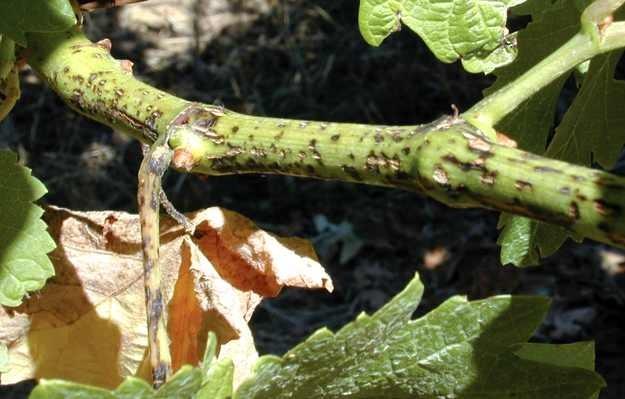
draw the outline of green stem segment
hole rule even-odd
[[[461,119],[448,117],[428,125],[395,127],[286,120],[248,116],[224,110],[222,114],[212,106],[190,103],[143,84],[122,69],[106,50],[88,41],[79,31],[73,33],[32,36],[31,64],[72,107],[85,115],[148,142],[165,132],[183,109],[189,120],[178,121],[168,144],[175,150],[173,164],[204,174],[272,173],[349,181],[400,188],[424,193],[452,207],[480,207],[513,213],[560,225],[580,235],[618,246],[625,246],[625,179],[611,174],[541,157],[490,141],[478,130]],[[497,102],[489,99],[482,103],[496,110]],[[508,95],[498,91],[497,98]]]
[[[588,33],[586,28],[574,36],[558,49],[515,80],[483,99],[462,115],[464,118],[471,123],[484,131],[491,131],[493,127],[507,115],[512,112],[520,105],[563,74],[585,61],[599,54],[625,47],[625,22],[617,22],[606,25],[604,30],[600,32],[596,22],[582,18],[583,25],[591,25],[593,30]],[[595,30],[600,37],[596,40]],[[603,3],[603,0],[592,4]]]

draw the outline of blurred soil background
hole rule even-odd
[[[413,193],[351,184],[267,175],[247,175],[204,178],[170,172],[165,189],[178,209],[188,211],[219,205],[242,213],[276,234],[311,238],[322,262],[335,281],[334,294],[287,289],[279,298],[265,301],[253,316],[252,325],[259,352],[281,354],[325,324],[335,331],[362,311],[373,312],[400,291],[417,270],[426,284],[426,294],[416,316],[429,311],[449,297],[458,294],[478,298],[507,293],[548,295],[554,299],[550,313],[535,337],[535,341],[561,343],[595,339],[598,370],[609,383],[601,398],[625,398],[625,252],[595,244],[567,245],[537,268],[519,269],[500,265],[496,212],[451,209]],[[370,48],[360,37],[357,26],[357,2],[328,0],[151,0],[145,3],[91,14],[86,21],[91,39],[111,38],[114,57],[134,60],[136,75],[154,85],[187,99],[220,104],[240,112],[288,118],[394,124],[426,123],[451,110],[451,103],[464,111],[479,98],[492,79],[463,72],[458,65],[446,65],[436,61],[419,39],[406,30],[392,36],[379,48]],[[115,209],[135,212],[136,175],[140,160],[139,144],[72,112],[29,71],[23,72],[23,96],[14,112],[0,126],[0,145],[14,149],[50,190],[44,202],[81,210]],[[569,99],[576,88],[568,85]]]

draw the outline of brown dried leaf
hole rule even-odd
[[[83,213],[50,207],[46,213],[47,223],[59,247],[51,255],[57,274],[40,293],[34,295],[20,307],[12,310],[0,308],[0,342],[9,347],[10,369],[1,375],[1,383],[12,383],[29,378],[60,378],[110,388],[115,387],[128,375],[149,376],[146,355],[146,325],[141,248],[138,216],[119,212],[99,212]],[[263,297],[277,295],[284,285],[333,290],[331,280],[318,263],[310,245],[301,240],[279,239],[258,229],[252,222],[238,214],[217,208],[210,208],[191,216],[198,228],[195,239],[190,237],[172,221],[166,218],[161,224],[161,263],[165,296],[170,299],[168,309],[169,330],[174,369],[186,364],[197,364],[202,357],[208,330],[218,332],[221,357],[231,357],[236,365],[235,384],[244,378],[257,356],[247,322]]]

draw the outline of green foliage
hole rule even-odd
[[[238,399],[285,398],[428,398],[439,397],[470,398],[592,399],[605,384],[594,371],[594,346],[587,342],[567,345],[531,344],[526,342],[547,312],[549,301],[540,297],[502,296],[476,301],[468,301],[462,297],[453,297],[425,316],[412,320],[412,315],[422,296],[423,287],[417,275],[403,291],[372,316],[363,314],[335,334],[323,328],[282,357],[264,356],[258,360],[252,377],[242,384],[233,396]],[[199,368],[184,367],[156,393],[142,380],[129,378],[114,392],[67,382],[43,380],[33,392],[30,399],[76,398],[85,397],[114,399],[127,398],[177,398],[224,399],[232,397],[233,366],[228,360],[214,361],[216,338],[211,334],[204,361]]]
[[[506,21],[508,8],[520,3],[525,0],[448,0],[440,1],[428,0],[424,1],[410,0],[360,0],[359,21],[360,30],[367,43],[378,47],[391,33],[400,29],[402,22],[420,36],[439,60],[449,63],[460,59],[465,69],[470,72],[482,72],[487,73],[514,60],[516,53],[513,37],[507,36]]]
[[[602,379],[593,372],[578,367],[580,362],[570,363],[561,355],[561,365],[540,360],[543,352],[550,357],[561,349],[553,346],[518,346],[528,339],[547,311],[548,300],[536,297],[516,297],[504,296],[469,302],[461,297],[453,297],[432,312],[417,320],[411,320],[411,316],[421,296],[424,287],[416,277],[406,289],[373,316],[362,315],[333,335],[328,329],[321,329],[281,358],[264,356],[260,359],[253,378],[240,387],[236,397],[240,399],[281,398],[297,397],[308,398],[373,398],[378,397],[411,398],[450,397],[461,398],[590,398],[604,385]]]
[[[520,345],[519,349],[515,352],[516,355],[526,360],[550,364],[559,367],[574,367],[594,371],[595,359],[595,349],[594,342],[579,342],[577,343],[556,345],[550,344],[527,343]],[[590,398],[594,399],[599,397],[599,391]]]
[[[593,161],[607,169],[613,167],[617,160],[625,140],[625,115],[622,111],[622,100],[625,96],[625,82],[618,81],[613,78],[617,64],[624,51],[615,51],[592,59],[580,90],[556,131],[553,139],[550,143],[546,152],[547,156],[582,165],[590,165]]]
[[[613,166],[625,141],[625,132],[622,128],[623,118],[619,106],[625,90],[625,83],[613,80],[615,66],[623,52],[619,51],[594,57],[583,76],[583,82],[579,93],[565,115],[553,138],[547,148],[547,142],[552,130],[557,103],[564,83],[571,76],[571,72],[566,73],[523,104],[496,127],[517,140],[522,149],[570,162],[589,166],[594,161],[606,168]],[[519,34],[519,56],[514,63],[495,72],[498,78],[494,85],[485,92],[491,93],[517,78],[560,46],[580,29],[580,16],[586,2],[582,1],[573,2],[560,0],[545,8],[543,2],[533,1],[514,10],[520,14],[531,14],[533,22]],[[511,263],[518,266],[538,265],[540,258],[554,254],[571,234],[563,228],[546,224],[518,216],[502,215],[500,222],[502,230],[498,243],[502,246],[501,261],[505,264]]]
[[[26,33],[31,32],[56,32],[65,30],[76,24],[76,19],[69,0],[2,0],[0,3],[0,34],[4,34],[23,46],[27,44],[26,37]]]
[[[515,354],[523,359],[533,361],[551,364],[560,367],[575,367],[590,370],[594,370],[595,359],[594,342],[579,342],[577,343],[556,345],[548,344],[528,343],[520,345]]]
[[[110,391],[105,389],[59,380],[41,380],[28,398],[32,399],[127,399],[151,399],[196,398],[195,394],[200,389],[202,381],[202,374],[200,369],[189,366],[184,366],[165,384],[156,393],[146,381],[133,377],[128,377],[117,389]]]
[[[543,7],[535,2],[525,5],[517,13],[530,13],[533,19],[532,23],[518,35],[519,55],[514,63],[495,72],[498,78],[494,85],[485,91],[487,95],[511,82],[563,44],[580,29],[580,10],[568,1],[557,1],[549,7]],[[501,263],[519,266],[537,265],[541,257],[552,255],[566,239],[567,233],[563,228],[545,224],[523,217],[503,214],[498,225],[502,230],[498,242],[501,246]],[[540,154],[545,152],[548,138],[553,126],[557,103],[563,86],[571,73],[565,73],[523,104],[497,125],[497,129],[504,132],[518,142],[520,148]]]
[[[44,210],[32,203],[45,194],[46,190],[42,183],[30,175],[30,170],[18,164],[16,155],[10,151],[2,150],[0,154],[0,189],[2,193],[0,197],[0,236],[0,304],[6,306],[18,306],[27,292],[42,288],[46,280],[54,274],[53,266],[46,254],[55,248],[55,243],[46,231],[46,225],[41,219]]]

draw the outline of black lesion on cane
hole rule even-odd
[[[341,168],[343,172],[350,176],[353,180],[360,181],[362,181],[362,178],[356,168],[346,165],[342,165]]]
[[[165,364],[160,363],[157,367],[154,368],[152,375],[153,375],[153,379],[155,386],[159,386],[163,384],[165,382],[168,368],[169,367]]]
[[[143,250],[146,252],[148,252],[152,245],[152,239],[149,235],[145,234],[144,235],[142,238]],[[151,227],[151,225],[147,224],[142,228],[145,230],[149,230]]]
[[[515,189],[518,191],[525,191],[523,190],[532,191],[533,189],[533,185],[529,182],[521,180],[517,180],[515,183]]]
[[[608,222],[602,221],[597,224],[597,228],[601,231],[605,233],[610,233],[612,232],[612,228]]]
[[[157,290],[153,293],[154,295],[151,302],[149,310],[153,320],[160,320],[163,310],[163,299],[161,290]]]
[[[545,173],[562,174],[563,172],[561,170],[553,168],[554,167],[544,166],[536,166],[533,168],[535,172],[540,173]]]
[[[144,271],[145,275],[149,275],[151,272],[154,266],[154,263],[152,259],[146,259],[144,263]],[[145,293],[147,294],[149,298],[149,292]],[[145,244],[146,246],[147,248],[147,244]],[[150,299],[148,298],[147,298],[148,300]]]
[[[167,164],[166,166],[163,157],[153,156],[148,159],[148,168],[150,172],[158,176],[162,176],[167,168]]]
[[[574,201],[572,201],[569,206],[568,215],[575,221],[579,220],[581,216],[578,204]]]
[[[613,216],[621,213],[621,208],[618,204],[613,204],[601,199],[594,200],[594,208],[599,215],[604,216]]]
[[[485,171],[486,169],[483,162],[479,162],[475,161],[471,162],[465,162],[458,159],[455,155],[451,154],[446,154],[448,155],[443,156],[443,160],[456,166],[463,171],[467,172],[472,170]]]
[[[150,194],[150,207],[154,212],[158,212],[159,210],[160,205],[159,190],[157,189],[158,190],[153,190]]]

